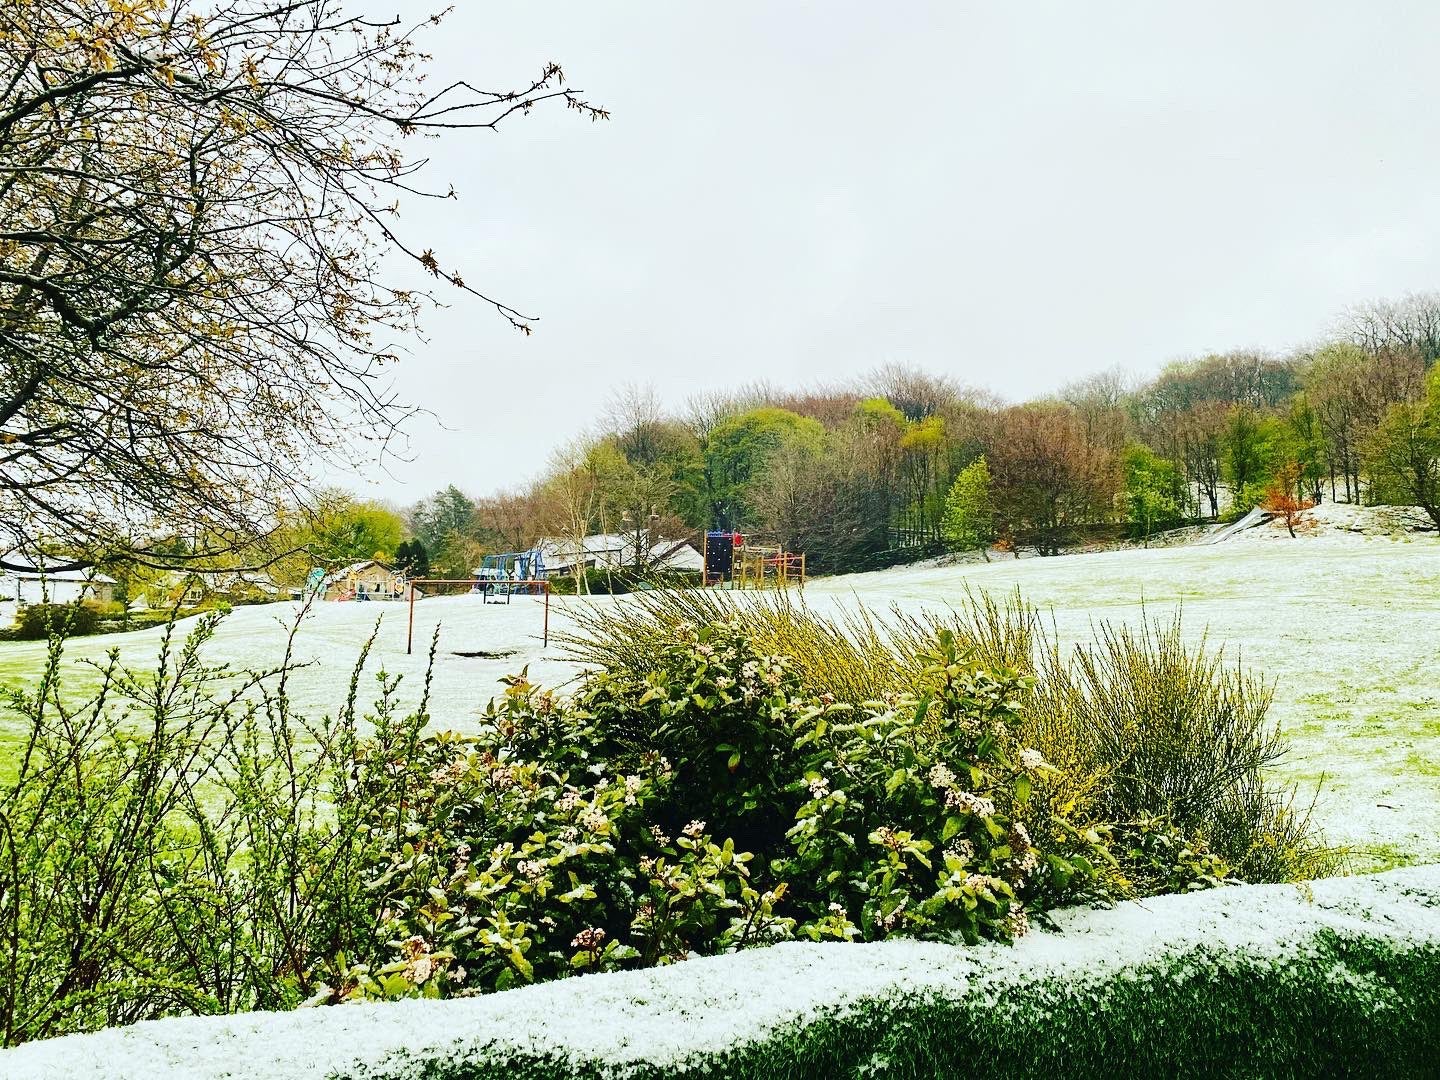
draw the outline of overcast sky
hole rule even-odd
[[[430,43],[436,83],[463,77],[487,87],[518,85],[551,58],[614,119],[595,125],[563,110],[539,111],[494,133],[460,133],[432,145],[432,182],[455,184],[459,201],[413,209],[404,224],[473,284],[540,318],[529,339],[463,296],[427,320],[429,335],[399,369],[400,393],[439,418],[412,424],[411,460],[347,484],[366,494],[408,503],[450,482],[479,495],[535,477],[555,446],[591,424],[618,383],[651,384],[665,403],[762,378],[788,385],[844,380],[888,361],[908,363],[1023,400],[1114,364],[1146,374],[1171,359],[1235,347],[1284,348],[1316,338],[1348,303],[1440,288],[1440,118],[1434,76],[1440,5],[1432,3],[922,3],[646,2],[505,4],[463,0]]]

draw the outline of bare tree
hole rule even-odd
[[[462,271],[399,232],[398,209],[404,198],[451,197],[454,191],[422,186],[424,159],[407,148],[409,138],[456,128],[492,129],[548,101],[602,119],[549,63],[528,86],[490,92],[463,81],[426,89],[418,38],[439,19],[378,23],[347,13],[338,0],[159,0],[141,5],[97,0],[8,0],[0,46],[0,479],[0,546],[64,547],[81,564],[116,552],[156,564],[203,557],[247,543],[273,524],[276,506],[303,494],[306,465],[317,453],[350,461],[359,434],[382,454],[405,413],[388,375],[430,296],[386,274],[387,258],[404,255],[446,287],[466,291],[528,334],[532,319],[463,279]]]
[[[1411,351],[1417,353],[1426,365],[1433,364],[1440,356],[1440,293],[1409,294],[1398,301],[1379,301],[1353,307],[1341,316],[1337,329],[1343,338],[1373,353],[1389,350]]]
[[[889,363],[876,368],[865,381],[862,388],[873,395],[886,398],[910,420],[917,421],[941,412],[966,398],[966,391],[950,378],[931,374],[914,367],[897,363]]]
[[[1086,441],[1083,422],[1068,405],[1040,403],[1014,407],[997,416],[994,440],[986,455],[993,478],[997,504],[1013,533],[1033,544],[1041,555],[1056,555],[1071,528],[1096,521],[1114,489],[1114,461],[1107,453]]]
[[[1126,445],[1128,434],[1128,418],[1125,407],[1132,391],[1133,377],[1122,368],[1115,366],[1089,377],[1073,382],[1062,389],[1061,398],[1076,410],[1085,425],[1087,440],[1117,455]]]

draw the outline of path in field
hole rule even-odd
[[[1093,620],[1139,620],[1142,601],[1152,616],[1166,617],[1181,603],[1187,632],[1240,652],[1245,662],[1278,681],[1274,711],[1294,747],[1282,775],[1310,783],[1327,775],[1317,812],[1333,841],[1373,848],[1380,862],[1400,858],[1440,859],[1440,539],[1418,538],[1408,542],[1353,538],[1247,542],[1241,537],[1223,544],[898,570],[813,581],[805,594],[815,606],[860,602],[882,611],[894,604],[913,610],[960,600],[966,584],[1003,595],[1018,586],[1029,601],[1052,613],[1057,630],[1066,641],[1090,640]],[[532,679],[553,686],[575,673],[556,648],[540,649],[541,609],[536,598],[516,597],[510,605],[483,605],[469,596],[429,599],[417,605],[416,656],[405,656],[406,610],[402,604],[323,603],[306,615],[297,639],[296,657],[315,664],[292,677],[291,692],[301,709],[316,714],[337,709],[359,647],[378,617],[382,622],[368,670],[404,674],[410,697],[417,693],[431,630],[441,624],[431,712],[438,726],[466,729],[497,689],[499,678],[528,664]],[[297,617],[297,606],[286,603],[239,609],[226,620],[209,649],[210,657],[244,667],[271,666],[283,650],[283,624]],[[117,646],[128,664],[148,665],[156,654],[158,630],[75,641],[69,655],[94,658]],[[44,654],[40,644],[0,644],[0,680],[13,683],[31,678]],[[457,652],[516,652],[498,659],[462,657]],[[554,599],[553,624],[563,626],[565,599]],[[368,673],[361,694],[375,685]]]

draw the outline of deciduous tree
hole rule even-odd
[[[493,128],[548,101],[600,118],[550,63],[528,84],[490,92],[467,80],[428,88],[419,40],[436,19],[374,22],[331,0],[7,0],[0,24],[0,528],[0,545],[62,546],[87,561],[115,552],[154,562],[208,560],[215,550],[176,551],[166,540],[177,533],[241,547],[276,525],[279,505],[300,498],[316,454],[348,461],[386,448],[404,411],[391,387],[390,372],[430,297],[409,279],[422,276],[487,303],[513,326],[528,332],[531,321],[401,228],[397,208],[405,199],[454,194],[424,181],[425,158],[412,138],[454,128]],[[411,259],[420,274],[399,274],[396,257]]]
[[[958,474],[947,496],[941,531],[947,546],[956,551],[979,550],[988,563],[989,559],[988,549],[996,537],[996,513],[990,473],[986,459],[983,454]]]

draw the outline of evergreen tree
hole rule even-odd
[[[417,538],[402,542],[396,550],[394,558],[395,567],[410,578],[419,578],[427,576],[429,572],[429,556],[423,543]]]

